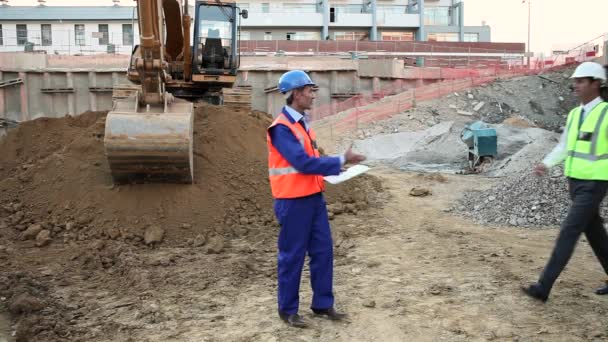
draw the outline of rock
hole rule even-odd
[[[87,225],[89,223],[93,220],[93,217],[85,214],[86,215],[81,215],[77,218],[76,223],[77,223],[81,226]]]
[[[30,313],[37,312],[43,309],[45,305],[43,301],[26,293],[22,294],[18,295],[14,298],[16,299],[11,300],[9,306],[9,310],[12,314],[17,315],[25,313]]]
[[[530,107],[531,107],[534,112],[538,114],[543,115],[545,114],[543,109],[542,106],[533,100],[529,100]]]
[[[193,247],[200,247],[204,246],[206,242],[206,238],[204,235],[200,234],[193,239],[192,244]]]
[[[453,109],[457,109],[458,107],[455,105],[451,104],[450,103],[449,108]]]
[[[366,300],[361,304],[365,307],[370,308],[375,308],[376,306],[376,302],[373,300]]]
[[[345,211],[347,212],[354,213],[356,212],[356,208],[355,204],[349,203],[345,205]]]
[[[344,211],[344,207],[342,203],[334,203],[330,205],[329,204],[328,210],[329,208],[329,211],[336,215],[342,214]]]
[[[42,230],[42,229],[41,225],[37,224],[33,224],[28,227],[21,235],[21,239],[24,240],[28,240],[36,238],[36,237]]]
[[[419,197],[424,197],[432,194],[431,190],[430,189],[416,186],[417,187],[415,187],[411,189],[409,194],[410,196]]]
[[[121,236],[120,230],[116,227],[110,227],[105,231],[107,237],[113,240],[115,240],[119,237]]]
[[[65,225],[67,231],[72,231],[74,229],[75,225],[75,223],[73,222],[67,222]]]
[[[42,230],[37,234],[36,239],[36,246],[39,247],[43,247],[47,245],[52,241],[51,236],[51,234],[49,230]]]
[[[92,249],[99,251],[103,250],[106,246],[106,242],[103,240],[98,240],[92,243]]]
[[[469,93],[468,92],[467,97],[470,99],[474,99],[474,98],[473,94]]]
[[[225,246],[225,242],[223,237],[218,235],[217,235],[210,238],[207,244],[206,249],[207,254],[218,254],[222,252]]]
[[[12,215],[11,218],[11,222],[14,226],[15,225],[19,223],[24,219],[24,215],[23,211],[18,211]]]
[[[161,227],[154,225],[152,225],[147,228],[144,234],[144,241],[146,245],[156,244],[162,242],[165,232]]]
[[[473,110],[476,112],[478,112],[485,104],[485,102],[479,102],[474,108]]]
[[[23,204],[21,203],[15,203],[12,205],[13,211],[13,212],[17,212],[20,211],[23,206]]]
[[[473,116],[473,113],[471,112],[460,110],[459,111],[458,109],[457,114],[465,116]]]

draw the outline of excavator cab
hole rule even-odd
[[[198,1],[195,6],[193,67],[192,81],[198,83],[209,83],[210,88],[220,89],[226,87],[232,87],[235,81],[239,64],[237,40],[237,22],[239,18],[239,10],[235,3],[208,1]]]

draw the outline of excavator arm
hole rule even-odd
[[[197,0],[195,4],[194,43],[192,48],[190,33],[191,18],[188,12],[188,0],[158,0],[136,0],[140,38],[140,45],[134,49],[127,75],[129,80],[138,86],[132,96],[116,98],[112,110],[107,114],[104,144],[107,159],[115,182],[166,181],[193,182],[193,104],[183,98],[198,100],[203,99],[213,103],[229,105],[247,110],[250,106],[251,89],[234,89],[238,66],[238,47],[237,28],[239,15],[247,18],[247,10],[240,11],[234,1],[207,1]],[[193,50],[197,58],[192,57]]]

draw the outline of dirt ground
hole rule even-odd
[[[603,341],[608,339],[608,329],[604,320],[608,311],[608,298],[597,297],[592,291],[604,281],[605,276],[587,244],[582,242],[569,266],[558,282],[548,304],[539,304],[521,295],[519,286],[535,280],[550,252],[557,229],[519,229],[476,225],[449,212],[448,207],[469,187],[487,187],[496,181],[476,176],[453,176],[431,177],[385,169],[373,169],[372,174],[382,182],[385,196],[377,204],[357,213],[336,216],[332,223],[336,248],[335,287],[338,307],[349,313],[349,322],[336,323],[312,317],[308,308],[311,296],[307,269],[302,279],[301,312],[312,326],[305,330],[289,328],[276,317],[276,252],[274,242],[255,247],[249,240],[234,239],[222,254],[208,254],[191,247],[162,246],[150,248],[126,244],[94,242],[86,252],[67,244],[53,244],[41,250],[21,241],[1,241],[0,260],[4,266],[0,272],[0,311],[7,310],[18,324],[16,339],[24,341],[362,341]],[[429,188],[432,194],[426,197],[409,196],[413,186]]]

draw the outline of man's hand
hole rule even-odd
[[[344,155],[346,164],[357,164],[365,160],[367,158],[363,155],[357,154],[352,151],[352,144],[345,153]]]
[[[535,166],[533,172],[536,176],[544,176],[547,172],[547,168],[544,164],[540,163]]]

